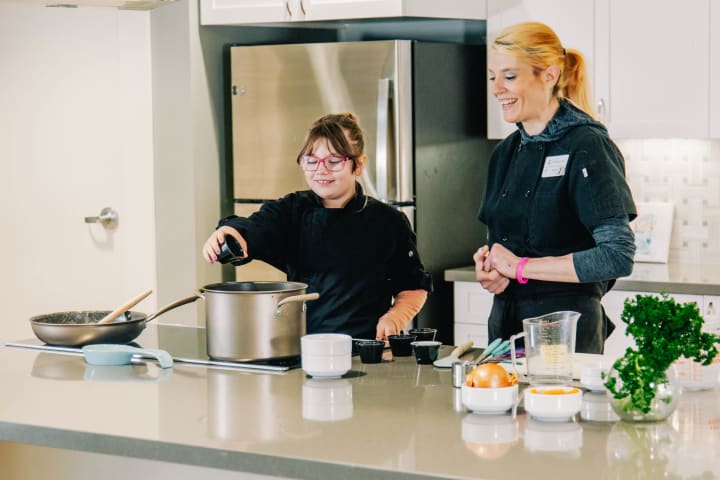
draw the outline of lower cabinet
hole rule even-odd
[[[488,343],[488,336],[487,323],[493,300],[493,294],[487,292],[478,282],[454,282],[454,343],[458,345],[472,339],[475,347],[486,347]]]

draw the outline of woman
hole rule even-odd
[[[594,119],[590,103],[584,58],[579,51],[564,48],[554,31],[542,23],[530,22],[511,26],[500,32],[491,47],[488,61],[490,88],[502,108],[504,119],[517,125],[518,129],[500,143],[491,156],[485,193],[478,218],[488,226],[488,246],[483,246],[474,255],[476,279],[495,296],[489,320],[489,339],[506,338],[522,330],[522,319],[561,310],[573,310],[581,313],[577,331],[576,352],[602,353],[605,339],[614,327],[602,310],[601,297],[614,285],[614,279],[631,274],[635,247],[629,223],[637,214],[625,176],[624,159],[603,126]]]
[[[403,214],[393,208],[365,195],[356,178],[361,175],[366,162],[363,133],[354,115],[345,113],[324,116],[313,124],[297,159],[310,190],[292,193],[276,201],[265,203],[260,210],[247,218],[232,216],[222,220],[218,229],[209,237],[203,248],[203,255],[208,262],[215,263],[226,234],[232,236],[239,242],[248,258],[262,260],[285,272],[289,280],[308,283],[308,292],[318,292],[321,298],[307,304],[307,333],[334,332],[346,333],[354,337],[384,339],[401,331],[421,309],[431,288],[430,275],[425,272],[416,248],[415,235]]]

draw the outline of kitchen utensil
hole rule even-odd
[[[509,339],[501,342],[494,348],[488,352],[487,349],[483,353],[479,359],[474,362],[476,366],[477,365],[485,363],[495,362],[501,360],[510,350],[510,346]]]
[[[433,362],[433,366],[440,368],[450,368],[452,364],[459,361],[459,357],[469,350],[473,345],[473,340],[468,340],[455,348],[448,356],[439,359]]]
[[[461,386],[463,405],[469,410],[475,413],[488,414],[492,415],[501,414],[509,410],[518,403],[518,385],[516,384],[506,387],[493,388],[472,387],[465,384]]]
[[[508,343],[509,345],[509,341],[503,341],[499,338],[497,338],[488,345],[482,353],[473,363],[476,365],[483,363],[496,354],[494,352],[499,352],[503,350]]]
[[[224,264],[248,260],[244,256],[244,251],[241,245],[235,238],[228,234],[225,234],[224,241],[220,246],[221,250],[217,257],[218,261]]]
[[[352,340],[350,335],[329,333],[305,335],[301,339],[301,364],[304,371],[312,377],[339,377],[350,371],[352,359]]]
[[[417,341],[410,343],[415,354],[417,364],[432,364],[437,358],[441,342],[437,341],[424,341]]]
[[[161,368],[169,368],[173,366],[173,360],[169,353],[163,350],[157,349],[146,349],[134,347],[128,345],[110,344],[95,344],[85,346],[81,349],[88,364],[95,365],[127,365],[131,363],[134,356],[156,358]]]
[[[515,341],[519,338],[525,337],[525,352],[527,375],[527,381],[531,384],[567,384],[572,380],[573,366],[573,356],[575,348],[576,328],[580,313],[572,311],[560,311],[522,320],[523,332],[510,337],[512,366],[519,374],[516,357]]]
[[[144,292],[136,297],[127,302],[110,313],[97,322],[98,325],[109,323],[113,322],[115,319],[126,312],[152,293],[153,290],[149,289]]]
[[[129,343],[143,331],[147,323],[168,311],[178,307],[195,301],[199,298],[198,294],[178,300],[165,306],[147,317],[144,313],[128,311],[125,312],[126,321],[97,325],[97,322],[111,312],[105,311],[77,311],[59,312],[31,317],[30,321],[33,332],[40,340],[50,345],[54,345],[70,347],[78,347],[90,344],[105,343]]]
[[[412,356],[412,348],[411,343],[415,341],[416,339],[415,335],[401,334],[387,336],[389,341],[393,356]]]
[[[385,346],[385,342],[378,340],[366,340],[364,341],[359,341],[355,343],[357,349],[358,349],[360,357],[362,363],[381,363]]]
[[[530,387],[523,391],[523,401],[526,412],[536,419],[542,421],[552,421],[557,422],[568,421],[581,410],[583,392],[579,388],[563,386],[547,386]]]
[[[307,284],[296,282],[263,282],[230,282],[214,284],[203,287],[201,294],[206,302],[207,353],[211,359],[226,361],[248,361],[287,357],[296,357],[301,355],[301,345],[300,338],[306,334],[305,302],[319,298],[317,293],[306,294]]]
[[[437,329],[433,328],[416,328],[415,329],[411,329],[408,333],[416,336],[416,341],[434,341],[437,333]]]

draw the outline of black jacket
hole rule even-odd
[[[430,275],[425,272],[417,251],[415,236],[405,216],[395,209],[363,194],[362,189],[358,186],[357,194],[344,209],[324,209],[319,197],[311,191],[302,191],[290,194],[276,201],[265,203],[260,210],[247,218],[232,216],[222,220],[220,226],[227,225],[237,229],[247,241],[250,258],[264,261],[286,273],[289,280],[308,284],[307,293],[318,292],[321,298],[307,303],[307,333],[338,332],[361,338],[375,338],[377,321],[391,306],[392,297],[403,290],[432,289]]]

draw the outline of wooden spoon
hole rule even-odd
[[[137,304],[153,292],[149,289],[108,314],[96,323],[99,324],[106,324],[111,323],[118,317]]]

